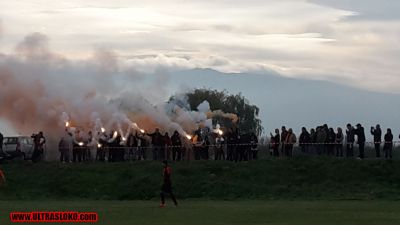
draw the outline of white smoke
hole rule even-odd
[[[156,105],[151,104],[151,100],[165,95],[164,85],[168,78],[159,71],[154,77],[154,82],[146,83],[142,76],[152,76],[135,72],[135,68],[124,66],[118,59],[117,54],[103,49],[96,50],[92,58],[84,60],[71,60],[50,51],[48,38],[44,35],[39,33],[32,33],[17,45],[13,54],[0,54],[0,99],[1,105],[0,116],[10,122],[18,132],[26,134],[43,130],[47,136],[55,139],[63,135],[64,128],[68,126],[71,130],[91,131],[97,138],[97,133],[117,131],[121,136],[126,138],[129,132],[144,129],[150,132],[156,128],[172,133],[176,130],[183,135],[191,133],[200,126],[212,128],[211,112],[209,103],[205,101],[198,106],[197,111],[191,111],[186,97],[177,98],[173,101]]]

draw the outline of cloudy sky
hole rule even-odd
[[[151,72],[160,67],[176,70],[192,68],[212,68],[222,72],[256,72],[275,71],[284,76],[329,80],[365,89],[400,93],[400,70],[398,62],[400,55],[400,2],[396,0],[278,0],[251,0],[247,1],[231,0],[208,0],[196,1],[174,0],[169,1],[155,0],[142,1],[130,0],[103,0],[69,1],[32,0],[28,1],[0,1],[1,39],[0,51],[9,53],[24,36],[33,32],[39,32],[48,36],[52,50],[71,58],[84,58],[92,54],[93,49],[104,48],[113,50],[124,62],[142,71]]]
[[[119,66],[150,74],[166,71],[171,72],[197,68],[210,68],[223,73],[240,73],[275,74],[288,77],[330,81],[364,90],[400,94],[400,1],[396,0],[252,0],[245,1],[233,0],[204,0],[200,1],[172,0],[168,1],[156,0],[139,1],[135,0],[72,0],[66,1],[34,0],[22,1],[0,1],[0,55],[12,55],[18,53],[18,44],[32,39],[24,37],[39,37],[52,52],[70,60],[83,60],[93,57],[94,52],[105,50],[111,52],[113,57],[117,57]],[[0,128],[8,126],[0,118]],[[244,82],[243,90],[249,89]]]

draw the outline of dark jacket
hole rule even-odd
[[[299,141],[300,146],[302,146],[306,144],[308,144],[312,141],[311,140],[310,134],[306,131],[307,132],[303,132],[300,134]]]
[[[346,130],[346,135],[347,143],[354,143],[355,139],[355,131],[353,128],[349,130]]]
[[[385,145],[392,145],[393,143],[393,134],[386,133],[384,137],[385,143]]]
[[[364,129],[363,127],[359,127],[361,128],[357,128],[355,131],[355,135],[356,134],[358,139],[358,143],[364,143],[366,141],[365,136]]]
[[[183,144],[181,142],[180,135],[178,134],[174,134],[171,138],[172,146],[176,147],[180,146],[179,147]]]
[[[380,128],[376,129],[371,128],[371,133],[374,137],[374,142],[381,142],[381,139],[382,133]]]
[[[162,146],[164,143],[164,136],[160,134],[162,133],[156,132],[155,132],[151,134],[146,134],[152,138],[152,145],[155,146]]]

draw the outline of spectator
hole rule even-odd
[[[205,135],[203,145],[201,151],[202,152],[201,155],[202,159],[207,160],[209,159],[209,147],[211,143],[210,144],[209,138],[210,137],[206,136]]]
[[[82,160],[82,156],[83,136],[82,138],[79,130],[76,130],[75,134],[73,138],[73,162],[81,162]]]
[[[223,160],[225,159],[224,148],[224,141],[225,141],[222,135],[220,134],[216,134],[218,135],[215,141],[215,158],[213,159],[218,160]]]
[[[137,136],[130,132],[127,139],[126,146],[128,149],[128,160],[136,160],[136,159],[138,156],[138,143]]]
[[[73,142],[72,135],[66,130],[65,134],[64,135],[61,139],[59,145],[59,150],[61,154],[60,157],[60,161],[64,163],[66,162],[70,162],[70,155],[72,151],[73,146]]]
[[[384,137],[385,142],[384,145],[385,158],[388,159],[388,158],[392,159],[393,143],[393,135],[390,128],[386,130],[388,131],[387,132]]]
[[[96,160],[103,161],[103,162],[105,161],[106,151],[107,147],[108,149],[108,137],[106,133],[98,133],[99,139],[99,144],[97,149]]]
[[[324,127],[318,126],[316,130],[316,138],[317,154],[320,155],[324,152],[325,146],[325,142],[327,138],[327,134],[323,128]]]
[[[181,138],[178,132],[179,131],[175,131],[171,138],[172,148],[172,157],[173,161],[180,161],[182,156],[182,145]]]
[[[32,136],[34,144],[34,150],[32,156],[32,160],[33,162],[37,162],[42,159],[44,152],[44,151],[46,140],[44,136],[42,131],[40,131],[39,134],[33,134]]]
[[[355,132],[354,127],[349,123],[348,125],[347,123],[346,138],[346,157],[353,157],[354,155],[354,150]]]
[[[334,151],[336,146],[335,140],[336,142],[336,135],[333,128],[329,128],[328,132],[327,145],[327,152],[329,156],[333,156],[334,155]]]
[[[311,144],[309,146],[309,151],[311,152],[315,152],[316,146],[315,147],[316,139],[316,132],[314,128],[313,127],[310,131],[310,142]]]
[[[329,150],[330,150],[328,146],[330,145],[330,136],[329,136],[330,134],[329,129],[327,124],[324,124],[322,127],[322,129],[326,135],[325,137],[324,144],[323,152],[324,154],[328,154],[329,156]]]
[[[170,136],[169,138],[169,134],[167,131],[164,135],[163,142],[164,142],[162,146],[164,147],[163,156],[162,158],[165,160],[166,158],[166,160],[170,160],[171,152],[172,148],[171,150],[172,142]]]
[[[236,136],[235,138],[236,134],[232,129],[230,129],[227,135],[227,155],[226,159],[230,161],[233,161],[234,159],[234,150],[236,143],[237,138]]]
[[[151,137],[152,141],[151,142],[153,147],[152,151],[153,153],[153,160],[157,160],[161,159],[161,155],[160,155],[162,148],[163,141],[163,137],[160,132],[159,129],[160,128],[156,128],[154,133],[150,134],[146,134]]]
[[[377,124],[376,127],[377,128],[371,127],[371,134],[373,135],[374,139],[374,145],[376,153],[376,157],[379,158],[380,156],[380,150],[381,140],[382,132],[379,124]]]
[[[293,131],[291,127],[288,131],[285,142],[285,156],[290,157],[292,157],[293,153],[293,147],[294,145],[297,141],[295,134],[294,135]]]
[[[336,138],[335,136],[336,150],[336,157],[343,157],[343,142],[344,138],[342,130],[342,128],[338,127],[337,129]]]
[[[282,156],[286,154],[284,154],[285,150],[285,143],[288,133],[288,131],[287,131],[285,126],[282,126],[281,129],[281,152]]]
[[[310,135],[305,127],[302,127],[302,132],[299,137],[299,144],[301,148],[302,153],[307,153],[308,151],[308,147],[311,141],[311,139]]]
[[[279,129],[275,129],[275,134],[274,136],[271,132],[270,134],[271,140],[271,147],[273,151],[273,156],[278,157],[279,157],[279,151],[280,141],[281,143],[280,138]]]
[[[4,137],[2,133],[0,131],[0,152],[2,152],[3,148],[3,143]]]
[[[254,132],[252,132],[250,137],[251,151],[249,154],[250,154],[249,159],[250,157],[254,160],[256,160],[258,157],[258,139]]]
[[[137,146],[138,150],[138,160],[146,160],[146,151],[148,148],[148,141],[143,134],[136,133]]]
[[[359,158],[362,159],[364,158],[364,152],[365,140],[366,142],[365,136],[364,129],[361,124],[357,124],[356,127],[355,133],[357,136],[357,140],[359,148]]]
[[[195,136],[193,138],[193,148],[195,159],[196,160],[200,160],[202,158],[202,154],[204,145],[204,141],[200,127],[197,131],[196,129]]]

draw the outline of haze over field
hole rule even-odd
[[[68,96],[67,92],[74,92],[77,101],[91,93],[94,88],[100,96],[111,98],[128,92],[147,97],[147,101],[156,104],[164,101],[172,94],[193,87],[208,87],[227,90],[231,93],[241,92],[254,104],[260,106],[263,124],[267,131],[284,124],[298,131],[301,126],[313,126],[325,122],[333,126],[344,126],[346,122],[363,123],[368,127],[379,122],[384,127],[391,126],[397,134],[400,130],[400,123],[397,114],[400,108],[400,66],[398,62],[400,49],[400,2],[393,0],[370,0],[336,1],[332,0],[234,1],[162,1],[158,0],[142,1],[90,1],[78,1],[59,2],[49,1],[0,1],[0,71],[10,70],[17,80],[23,77],[36,76],[20,82],[27,84],[24,91],[28,91],[36,79],[46,84],[47,93],[56,93],[63,97]],[[19,131],[11,131],[5,121],[11,118],[1,118],[0,129],[9,134]],[[12,109],[16,103],[1,101],[1,108]]]

